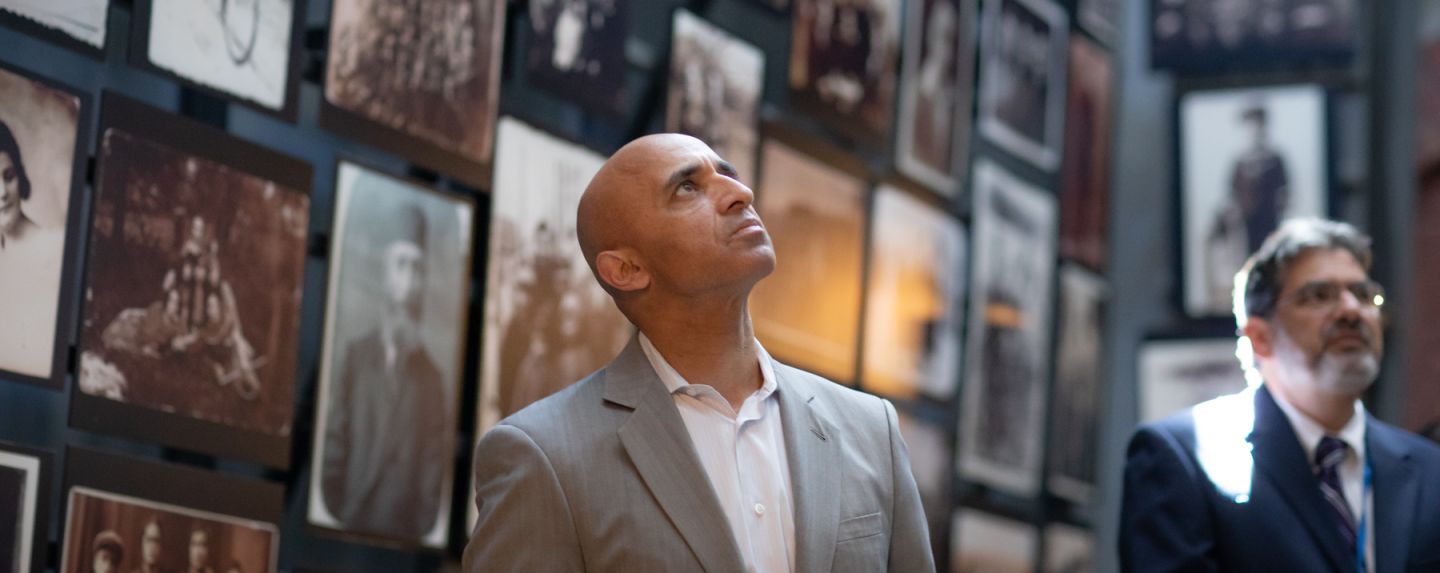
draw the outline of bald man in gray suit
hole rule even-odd
[[[753,192],[739,181],[732,167],[701,141],[681,134],[640,137],[614,154],[591,181],[580,202],[577,224],[580,245],[595,276],[639,332],[613,362],[577,383],[505,419],[485,435],[476,450],[475,483],[479,517],[463,559],[466,572],[515,571],[934,571],[925,518],[892,405],[773,360],[756,340],[748,311],[748,294],[777,264],[770,238],[752,206]]]

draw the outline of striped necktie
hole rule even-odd
[[[1346,544],[1347,554],[1354,555],[1357,535],[1355,520],[1344,495],[1338,468],[1347,455],[1348,444],[1336,438],[1327,436],[1322,438],[1315,452],[1315,460],[1313,470],[1319,482],[1320,489],[1326,501],[1333,521]]]

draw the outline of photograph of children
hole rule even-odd
[[[896,159],[900,172],[947,197],[956,197],[960,191],[968,158],[973,94],[973,71],[976,0],[911,0],[906,9],[907,22],[901,74]]]
[[[951,510],[951,503],[953,456],[953,444],[944,427],[925,421],[900,410],[898,414],[899,428],[908,450],[911,467],[921,499],[931,537],[932,550],[936,556],[941,555],[948,540],[947,534]]]
[[[64,348],[57,349],[56,340],[68,340],[70,326],[67,294],[73,291],[63,279],[69,252],[76,247],[67,243],[67,226],[76,218],[72,212],[72,196],[76,195],[77,154],[77,143],[81,127],[82,101],[78,96],[0,67],[0,317],[0,370],[58,387],[63,383]],[[77,155],[88,155],[83,149]]]
[[[757,176],[758,127],[765,58],[759,49],[686,10],[676,10],[673,20],[670,75],[668,87],[665,130],[692,135],[706,142],[720,156],[730,162],[743,181],[754,181]]]
[[[822,118],[831,120],[832,126],[852,137],[883,141],[889,136],[895,96],[902,11],[900,0],[796,0],[794,4],[789,83],[799,99],[818,107]]]
[[[1059,248],[1062,257],[1078,262],[1097,271],[1104,269],[1108,247],[1109,198],[1113,112],[1112,108],[1114,75],[1111,58],[1102,48],[1077,34],[1070,39],[1064,155],[1061,171]]]
[[[982,34],[979,121],[981,132],[996,145],[1046,171],[1053,170],[1059,162],[1063,136],[1068,18],[1064,10],[1050,0],[996,0],[985,3],[982,25]]]
[[[1124,16],[1124,0],[1078,0],[1077,16],[1080,26],[1097,38],[1101,43],[1113,47],[1120,38],[1121,28]]]
[[[1055,272],[1056,208],[1052,194],[1023,182],[987,160],[976,164],[974,183],[974,265],[967,336],[966,375],[962,395],[959,470],[964,477],[1005,492],[1023,496],[1033,495],[1039,491],[1050,353],[1052,281]]]
[[[1140,380],[1139,396],[1141,424],[1157,421],[1171,414],[1209,400],[1241,391],[1246,387],[1246,379],[1237,356],[1237,343],[1234,337],[1204,339],[1151,340],[1144,343],[1140,349],[1138,369]]]
[[[44,31],[48,35],[54,35],[72,40],[79,45],[98,52],[105,47],[109,0],[0,0],[0,14],[4,21],[19,22],[24,26]]]
[[[1440,2],[1421,3],[1419,22],[1416,70],[1413,75],[1416,83],[1416,143],[1416,190],[1413,217],[1416,222],[1440,220]],[[1440,352],[1409,352],[1404,421],[1406,428],[1417,429],[1432,423],[1436,438],[1440,442],[1440,386],[1428,381],[1440,379]],[[1440,293],[1440,225],[1416,224],[1413,228],[1410,293]],[[1409,320],[1403,334],[1414,348],[1435,348],[1440,346],[1440,320]],[[1440,316],[1440,297],[1420,296],[1407,301],[1407,315],[1428,317]]]
[[[1150,33],[1151,67],[1185,72],[1202,73],[1263,68],[1286,69],[1305,64],[1345,65],[1354,54],[1360,14],[1357,0],[1272,0],[1260,2],[1249,0],[1150,0]]]
[[[470,273],[474,206],[468,199],[448,195],[342,160],[337,167],[337,190],[317,416],[308,517],[312,525],[432,547],[443,547],[448,530],[454,443],[463,362]]]
[[[893,186],[883,185],[876,190],[871,239],[863,338],[861,387],[867,391],[895,398],[910,399],[921,396],[944,402],[952,398],[960,379],[966,276],[966,233],[962,224],[947,213]]]
[[[1095,539],[1086,529],[1058,523],[1051,523],[1044,527],[1045,556],[1042,570],[1046,573],[1090,573],[1097,570],[1095,558]]]
[[[1283,86],[1192,92],[1180,97],[1180,180],[1182,188],[1184,287],[1185,310],[1193,317],[1224,316],[1231,314],[1233,278],[1248,254],[1257,250],[1265,237],[1285,218],[1326,215],[1329,191],[1327,151],[1326,97],[1323,88],[1312,85]]]
[[[623,117],[627,110],[627,65],[625,45],[629,30],[629,4],[621,0],[530,0],[528,4],[529,41],[526,47],[525,71],[527,82],[579,104],[586,109],[597,114]]]
[[[181,425],[138,437],[223,455],[236,453],[213,450],[221,443],[194,431],[196,420],[280,442],[286,453],[294,415],[296,366],[309,208],[307,191],[278,182],[264,171],[233,166],[217,159],[225,147],[236,161],[262,163],[277,170],[300,171],[300,186],[309,182],[309,166],[129,100],[106,97],[107,116],[101,135],[80,335],[78,389],[90,400],[71,402],[77,413],[95,403],[132,406],[121,419],[126,433],[141,432],[142,423]],[[91,415],[75,415],[82,425]],[[273,455],[256,461],[276,463]]]
[[[962,507],[955,511],[952,523],[951,571],[955,573],[1033,573],[1039,540],[1034,525],[970,508]]]
[[[856,176],[772,139],[762,143],[762,175],[756,190],[756,210],[769,231],[778,261],[775,271],[755,287],[749,302],[756,336],[768,352],[781,361],[845,384],[856,378],[856,350],[860,317],[862,272],[867,195],[866,182]]]
[[[294,117],[296,59],[291,56],[297,17],[296,0],[149,0],[138,4],[137,17],[148,17],[143,25],[149,36],[142,36],[145,46],[143,53],[151,65],[187,81],[283,116]]]
[[[438,151],[474,164],[490,165],[497,102],[505,3],[501,0],[334,0],[332,7],[324,94],[328,104],[409,137],[398,141],[391,137],[373,137],[371,143],[388,149],[399,149],[402,141],[418,141],[424,149]],[[414,149],[400,149],[422,163],[441,161],[430,152],[416,153]]]
[[[1097,426],[1102,389],[1102,359],[1104,352],[1104,322],[1106,286],[1102,278],[1071,264],[1064,264],[1059,269],[1057,316],[1057,343],[1054,388],[1051,400],[1048,485],[1051,493],[1081,505],[1091,500],[1096,478]]]
[[[69,490],[61,573],[159,573],[177,571],[189,573],[275,572],[279,547],[279,529],[273,524],[204,511],[78,486]]]
[[[41,514],[47,512],[48,501],[43,492],[49,479],[48,472],[49,456],[43,453],[0,443],[0,571],[12,573],[36,573],[46,570],[44,549],[48,544],[48,530],[41,525]]]
[[[500,125],[495,187],[492,196],[481,372],[478,437],[498,420],[579,380],[609,362],[629,340],[633,329],[592,275],[576,240],[576,212],[582,192],[604,161],[602,155],[547,134],[511,118],[503,118]]]

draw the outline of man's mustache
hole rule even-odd
[[[1356,338],[1362,341],[1367,348],[1374,348],[1374,342],[1375,336],[1368,326],[1360,323],[1337,322],[1326,328],[1322,335],[1326,346],[1330,345],[1338,339],[1345,338]]]

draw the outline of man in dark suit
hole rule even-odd
[[[1120,540],[1121,565],[1125,571],[1440,571],[1440,447],[1372,418],[1359,399],[1376,378],[1383,347],[1382,319],[1383,291],[1368,275],[1371,258],[1368,238],[1347,224],[1309,219],[1286,222],[1251,256],[1236,277],[1236,318],[1242,334],[1239,354],[1251,385],[1244,392],[1216,399],[1140,429],[1131,441],[1126,469]]]

